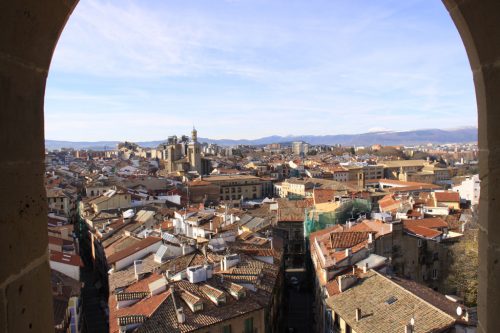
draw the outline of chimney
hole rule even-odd
[[[393,232],[393,223],[388,224],[390,225],[390,231]]]
[[[363,267],[363,273],[367,273],[368,269],[368,262],[366,262]]]
[[[405,324],[405,328],[404,332],[407,333],[413,333],[413,326],[411,324],[407,324],[406,326]]]
[[[185,315],[182,307],[181,307],[177,309],[176,308],[177,319],[179,324],[183,324],[185,321]]]
[[[350,257],[352,253],[351,248],[346,248],[345,252],[345,256],[348,257]]]
[[[209,225],[210,232],[211,231],[213,231],[213,224],[212,220],[210,220]]]
[[[142,260],[135,260],[134,263],[134,267],[135,277],[138,282],[142,276]]]
[[[369,244],[373,243],[373,235],[374,234],[370,233],[368,235],[368,242]]]
[[[355,313],[356,322],[360,321],[361,319],[361,310],[360,308],[356,308]]]
[[[356,283],[357,279],[354,275],[341,275],[337,277],[337,282],[339,287],[339,291],[342,292],[343,292]]]
[[[225,271],[225,268],[224,261],[225,260],[221,259],[220,264],[220,269],[221,271]]]

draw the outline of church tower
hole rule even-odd
[[[197,131],[193,125],[193,129],[191,133],[191,140],[188,145],[188,157],[191,171],[197,171],[201,176],[202,174],[201,151],[201,147],[197,140]]]

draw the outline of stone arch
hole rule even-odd
[[[0,332],[50,332],[53,328],[51,291],[49,287],[49,268],[47,254],[46,209],[46,198],[43,183],[44,163],[44,131],[43,112],[45,85],[52,55],[62,31],[78,0],[5,0],[0,3],[0,141],[2,148],[0,159],[0,254],[1,258],[0,275]],[[496,0],[442,0],[458,29],[467,51],[473,73],[479,116],[480,177],[482,181],[480,223],[479,322],[479,332],[493,332],[497,326],[496,314],[500,313],[500,225],[495,214],[500,211],[499,189],[495,186],[500,177],[500,132],[496,127],[500,122],[500,22],[500,2]]]

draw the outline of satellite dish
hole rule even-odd
[[[463,310],[459,305],[456,310],[457,315],[460,316],[462,315],[463,311]]]

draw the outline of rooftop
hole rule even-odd
[[[399,284],[387,277],[372,270],[362,275],[358,283],[343,292],[333,295],[326,300],[327,304],[347,322],[353,331],[360,333],[371,332],[400,333],[404,331],[404,326],[410,323],[411,318],[415,319],[414,332],[439,332],[451,326],[456,322],[457,318],[432,304],[433,299],[420,297],[418,292],[414,293],[417,288],[412,290],[404,288],[403,283]],[[356,309],[361,309],[361,318],[356,322]]]

